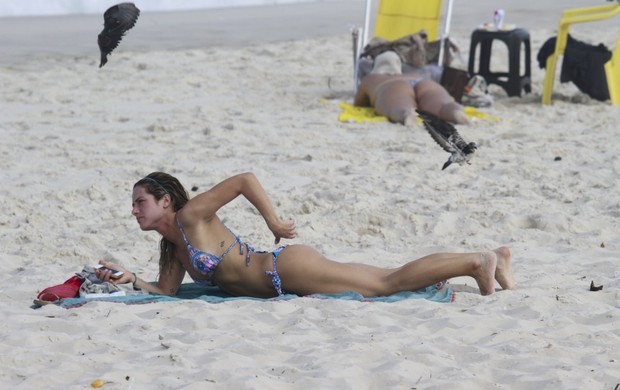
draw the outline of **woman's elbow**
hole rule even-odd
[[[359,95],[354,98],[353,105],[357,107],[370,107],[370,102],[367,96],[365,95]]]
[[[174,296],[178,295],[179,291],[179,287],[175,287],[177,288],[171,288],[167,290],[164,294],[165,295],[170,296]]]
[[[170,296],[174,296],[178,295],[179,291],[179,287],[169,287],[158,285],[153,285],[153,290],[148,292],[150,292],[157,295]]]
[[[253,172],[249,171],[245,172],[242,173],[238,176],[244,179],[256,180],[257,179],[255,174]]]

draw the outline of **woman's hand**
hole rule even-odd
[[[129,271],[123,267],[115,263],[105,261],[100,259],[99,264],[104,266],[113,270],[122,271],[123,275],[119,278],[112,277],[112,271],[104,269],[95,269],[95,273],[98,278],[103,281],[110,282],[116,284],[120,284],[131,283],[133,280],[133,274]]]
[[[295,224],[293,220],[291,219],[284,221],[278,218],[276,221],[268,223],[268,227],[273,233],[275,237],[275,244],[279,243],[281,238],[290,239],[295,238],[297,235]]]

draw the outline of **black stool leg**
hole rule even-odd
[[[475,67],[475,58],[476,50],[479,44],[478,34],[474,31],[472,34],[471,39],[469,56],[468,63],[468,73],[470,77],[478,73],[479,73],[479,69],[478,72],[474,69]]]
[[[505,88],[508,96],[521,96],[521,78],[519,73],[520,63],[520,39],[515,36],[510,36],[506,41],[508,46],[509,54],[509,67],[508,82]]]
[[[531,88],[531,60],[530,41],[529,37],[524,40],[525,50],[525,74],[522,81],[523,85],[523,89],[524,89],[526,93],[531,93],[532,89]]]
[[[480,44],[480,60],[479,67],[480,65],[479,73],[484,77],[491,74],[490,67],[492,40],[483,39]]]

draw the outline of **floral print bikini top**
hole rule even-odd
[[[225,225],[226,229],[236,238],[225,251],[220,256],[195,248],[188,242],[182,226],[177,218],[177,223],[187,248],[190,260],[195,270],[201,274],[208,276],[209,279],[212,279],[215,270],[219,264],[235,245],[239,243],[240,249],[240,255],[243,255],[245,249],[247,251],[246,260],[246,265],[249,265],[251,248],[246,244],[242,243],[239,237],[235,234]],[[205,282],[201,280],[194,280],[200,284]],[[214,285],[211,281],[209,284]]]

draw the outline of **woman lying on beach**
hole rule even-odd
[[[413,71],[406,73],[401,73],[402,63],[398,54],[392,51],[386,51],[375,58],[372,72],[363,77],[357,91],[354,101],[354,106],[373,107],[378,115],[386,116],[390,121],[408,126],[415,124],[417,119],[416,108],[429,112],[446,121],[457,124],[465,124],[469,123],[462,106],[454,100],[443,86],[430,79],[422,72]]]
[[[309,246],[296,244],[282,245],[271,252],[258,251],[244,242],[225,225],[216,214],[220,208],[242,195],[259,211],[278,244],[281,238],[291,239],[297,236],[293,221],[280,219],[264,189],[253,173],[243,173],[229,178],[191,199],[177,178],[165,173],[155,171],[134,184],[132,199],[132,213],[143,231],[155,230],[163,236],[160,243],[159,280],[154,283],[145,282],[130,271],[114,263],[99,261],[104,266],[125,272],[120,279],[112,279],[116,283],[133,283],[134,287],[157,294],[176,295],[187,271],[198,285],[216,285],[222,290],[233,295],[265,298],[290,293],[302,296],[317,293],[336,293],[354,291],[366,296],[386,296],[403,291],[411,291],[430,286],[453,277],[470,276],[476,280],[481,294],[488,295],[494,292],[494,279],[505,289],[515,289],[515,284],[511,273],[509,248],[501,247],[491,251],[472,253],[441,253],[429,255],[394,269],[387,269],[364,264],[342,263],[330,260]],[[110,282],[111,272],[97,270],[97,277]]]

